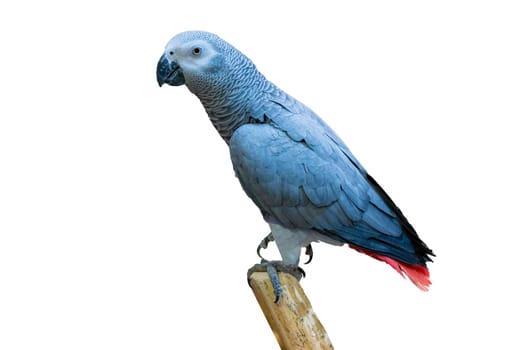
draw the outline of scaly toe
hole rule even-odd
[[[272,236],[272,232],[271,232],[261,241],[257,248],[257,255],[263,260],[265,260],[261,255],[260,253],[261,249],[265,249],[267,248],[269,243],[273,241],[274,241],[274,237]]]

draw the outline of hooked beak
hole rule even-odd
[[[168,58],[165,53],[159,60],[157,67],[157,81],[160,87],[165,83],[172,86],[177,86],[181,85],[185,83],[184,75],[182,74],[182,70],[177,62]]]

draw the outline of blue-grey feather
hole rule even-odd
[[[387,235],[398,236],[402,235],[402,230],[401,226],[397,223],[396,219],[392,217],[387,215],[383,212],[379,210],[376,206],[370,205],[367,209],[363,214],[362,220],[369,224],[372,228]]]

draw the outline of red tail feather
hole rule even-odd
[[[407,276],[417,287],[423,291],[427,291],[431,283],[428,270],[425,266],[417,265],[411,265],[370,251],[349,244],[349,248],[350,247],[360,252],[368,255],[378,260],[386,263],[398,272],[403,277]]]

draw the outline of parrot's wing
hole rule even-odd
[[[255,122],[238,128],[230,141],[231,158],[237,175],[246,193],[258,206],[265,216],[289,228],[313,229],[322,234],[358,248],[363,251],[376,253],[411,264],[423,263],[415,255],[415,249],[409,236],[405,233],[395,209],[390,206],[375,187],[369,180],[365,171],[339,139],[315,114],[302,105],[297,104],[290,108],[284,108],[285,103],[271,104],[263,118],[257,118]]]

